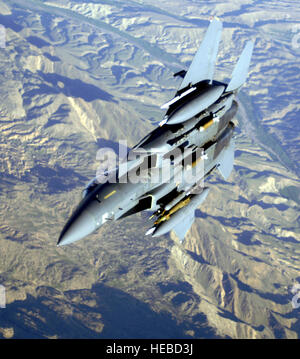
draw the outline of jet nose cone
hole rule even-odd
[[[97,228],[96,223],[94,217],[87,212],[88,211],[83,211],[80,215],[70,219],[63,230],[59,238],[57,245],[60,246],[69,244],[79,240],[85,237],[93,232]]]

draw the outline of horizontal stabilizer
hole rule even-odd
[[[236,65],[232,74],[232,78],[226,89],[226,92],[234,91],[238,89],[243,85],[247,78],[252,54],[254,45],[252,41],[248,41]]]
[[[228,178],[233,168],[234,160],[234,142],[231,138],[231,140],[227,148],[225,148],[221,158],[220,163],[218,167],[218,169],[221,174],[226,181]]]
[[[222,22],[216,19],[214,19],[209,25],[204,38],[184,78],[180,86],[179,90],[187,87],[190,83],[195,84],[201,81],[206,80],[212,80],[214,72],[214,69],[218,51],[219,43],[221,38],[222,28]]]

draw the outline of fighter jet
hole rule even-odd
[[[97,177],[88,184],[83,192],[83,198],[62,230],[57,245],[61,246],[75,242],[96,231],[106,222],[111,222],[141,211],[150,211],[151,227],[147,230],[146,235],[161,236],[173,230],[182,242],[195,219],[195,210],[203,203],[209,192],[209,188],[204,186],[204,181],[217,169],[226,180],[233,169],[234,155],[234,124],[232,120],[237,112],[238,104],[234,98],[246,80],[253,50],[253,43],[248,41],[234,69],[231,80],[228,84],[213,79],[214,71],[222,29],[222,22],[215,18],[210,23],[203,40],[188,70],[182,70],[173,75],[184,78],[172,99],[160,107],[166,111],[160,124],[127,153],[125,161],[105,173],[101,178]]]

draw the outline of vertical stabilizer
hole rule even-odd
[[[221,38],[222,28],[222,22],[217,19],[213,19],[210,24],[207,30],[204,38],[200,46],[180,86],[179,90],[187,87],[190,83],[194,84],[204,80],[208,80],[212,81],[213,77],[215,64],[218,52],[219,44]]]

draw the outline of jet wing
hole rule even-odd
[[[194,209],[190,211],[186,216],[180,223],[173,227],[173,231],[174,231],[181,242],[183,242],[184,239],[186,234],[194,222],[195,217],[194,213],[195,211]]]
[[[190,83],[194,84],[199,82],[203,80],[208,80],[212,81],[214,72],[214,68],[218,51],[218,49],[222,31],[222,22],[216,19],[214,19],[210,24],[203,40],[188,70],[185,75],[183,80],[180,86],[179,90],[187,87]]]
[[[207,196],[209,192],[209,188],[205,187],[202,193],[199,194],[194,197],[195,201],[192,205],[190,210],[186,213],[183,219],[180,219],[179,223],[175,225],[172,229],[176,234],[182,243],[184,239],[186,234],[192,225],[195,219],[195,210],[203,203]]]

